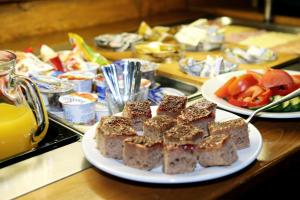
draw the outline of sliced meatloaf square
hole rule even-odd
[[[163,138],[163,133],[171,128],[176,125],[176,120],[166,115],[158,115],[150,119],[148,119],[144,122],[143,129],[144,136],[150,137],[151,139],[156,140],[162,140]]]
[[[134,137],[128,138],[124,140],[123,157],[123,161],[125,165],[139,169],[150,170],[162,164],[163,156],[162,149],[163,151],[163,144],[161,140],[152,140],[148,137],[142,136],[136,136]]]
[[[205,109],[211,112],[212,112],[213,115],[215,115],[216,111],[217,104],[214,103],[207,100],[208,99],[202,98],[198,100],[197,101],[195,104],[192,105],[200,109]]]
[[[187,101],[187,97],[183,96],[177,96],[169,95],[165,95],[162,100],[157,109],[157,115],[167,115],[171,117],[176,118],[186,106]]]
[[[238,159],[237,150],[234,144],[229,136],[225,134],[221,134],[217,135],[212,135],[206,138],[197,146],[198,158],[200,165],[204,167],[215,166],[225,166],[230,165],[236,161]]]
[[[197,155],[196,153],[194,144],[185,144],[181,145],[173,144],[168,144],[164,146],[164,152],[163,169],[164,173],[169,174],[177,174],[184,173],[193,172],[196,167],[197,161]]]
[[[208,128],[208,124],[215,121],[215,115],[210,111],[205,109],[201,109],[197,107],[194,105],[192,105],[183,110],[179,116],[177,118],[177,122],[178,124],[193,125],[199,128],[204,130],[205,136],[207,136],[209,135]]]
[[[204,136],[204,131],[194,126],[188,125],[177,125],[165,132],[163,137],[164,139],[164,143],[167,144],[195,144],[199,143],[203,140]]]
[[[226,134],[230,136],[238,149],[241,149],[249,147],[250,145],[248,130],[248,127],[244,119],[240,118],[236,119],[230,120],[224,122],[220,122],[210,123],[208,127],[209,127],[209,131],[211,135]]]
[[[124,117],[128,117],[131,120],[136,131],[142,131],[144,121],[152,117],[152,115],[150,107],[151,103],[148,101],[136,101],[134,102],[128,102],[126,103],[122,114]]]
[[[115,123],[111,123],[105,124],[107,122],[101,121],[96,133],[96,141],[97,147],[100,151],[101,154],[106,157],[118,159],[122,159],[123,143],[123,142],[126,138],[135,136],[136,134],[135,130],[132,127],[125,124],[119,123],[121,121],[115,120],[116,118],[112,118]],[[107,117],[102,120],[107,120],[109,121]]]

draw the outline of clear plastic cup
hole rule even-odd
[[[120,91],[122,99],[122,103],[118,103],[113,95],[109,89],[106,92],[106,100],[109,111],[110,114],[114,114],[122,112],[126,103],[128,101],[141,101],[146,100],[148,99],[148,95],[149,89],[147,88],[142,88],[136,93],[132,93],[128,98],[128,100],[126,101],[124,101],[124,97],[122,89],[121,91]]]

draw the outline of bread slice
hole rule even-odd
[[[159,105],[157,109],[157,115],[167,115],[171,117],[176,118],[186,106],[187,101],[187,97],[183,96],[179,96],[165,95],[163,99]]]
[[[171,128],[176,125],[176,120],[166,115],[158,115],[150,119],[148,119],[144,122],[143,129],[144,136],[150,137],[151,139],[156,140],[162,140],[163,138],[163,133]]]
[[[197,155],[195,149],[195,145],[191,144],[184,144],[180,145],[174,144],[168,144],[164,146],[164,154],[163,169],[164,173],[169,174],[177,174],[184,173],[193,172],[196,166],[197,160]]]
[[[163,155],[162,153],[163,145],[161,140],[151,140],[150,138],[143,136],[135,136],[124,140],[123,159],[124,164],[128,166],[140,169],[149,170],[150,170],[162,164]]]
[[[197,147],[198,154],[198,158],[200,165],[204,167],[215,166],[225,166],[230,165],[236,161],[238,159],[237,150],[234,144],[229,136],[225,134],[219,134],[217,135],[212,135],[204,139]]]
[[[250,146],[250,143],[248,131],[248,127],[244,119],[238,118],[240,119],[227,120],[229,121],[222,122],[218,122],[210,123],[208,127],[211,135],[226,134],[230,136],[232,140],[235,144],[237,148],[237,149],[241,149],[246,148]]]
[[[144,121],[152,117],[150,106],[152,104],[148,101],[137,101],[133,102],[128,102],[126,103],[122,114],[124,117],[128,117],[131,120],[136,131],[142,131],[143,129],[143,125]]]

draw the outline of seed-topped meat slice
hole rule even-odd
[[[180,113],[186,106],[187,101],[187,97],[183,96],[177,96],[169,95],[165,95],[163,99],[159,105],[157,109],[157,115],[168,115],[168,116],[176,118]]]
[[[209,135],[208,130],[208,123],[213,122],[215,119],[215,115],[211,111],[204,109],[200,109],[196,106],[195,105],[191,105],[182,111],[180,115],[177,118],[177,122],[178,124],[193,125],[199,128],[204,130],[205,134],[205,136],[208,136]]]
[[[224,134],[220,134],[218,135],[212,135],[206,138],[197,146],[198,156],[199,163],[204,167],[215,166],[223,166],[230,165],[235,162],[238,158],[237,154],[237,150],[234,144],[229,136]]]
[[[132,122],[135,129],[135,130],[140,131],[142,130],[143,125],[144,121],[152,117],[150,106],[152,104],[148,101],[137,101],[133,102],[128,102],[126,103],[123,111],[123,115],[124,117],[128,117]]]
[[[200,142],[204,137],[204,132],[203,130],[193,126],[189,125],[177,125],[172,128],[164,133],[164,143],[167,144],[196,144]]]
[[[145,121],[143,126],[144,136],[147,136],[154,140],[163,139],[163,133],[171,128],[176,125],[176,120],[166,115],[158,115],[154,117]]]
[[[123,159],[124,164],[128,166],[140,169],[150,170],[162,164],[163,155],[162,151],[163,147],[163,144],[161,140],[152,140],[151,138],[143,136],[135,136],[124,140]]]
[[[120,116],[105,116],[103,117],[102,117],[99,123],[98,128],[98,129],[102,127],[110,127],[118,125],[123,125],[132,126],[132,122],[129,118]]]
[[[246,123],[243,118],[239,118],[237,119],[229,120],[224,122],[220,122],[210,123],[208,127],[211,135],[226,134],[230,136],[232,140],[235,144],[237,148],[237,149],[241,149],[249,147],[250,143],[248,131],[248,127]]]
[[[204,98],[202,98],[198,100],[197,101],[195,104],[192,105],[200,109],[204,109],[209,111],[212,112],[213,115],[215,115],[217,104],[214,103],[209,101]]]
[[[131,122],[128,118],[112,116],[108,116],[110,117],[103,117],[99,123],[97,130],[95,140],[96,138],[97,147],[102,155],[110,158],[121,159],[122,159],[123,140],[127,138],[135,136],[136,134],[135,130],[130,126]]]
[[[196,166],[197,160],[197,154],[196,149],[194,144],[165,144],[164,149],[164,154],[163,169],[164,173],[171,174],[175,174],[193,172]]]

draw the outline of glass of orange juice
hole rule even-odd
[[[48,127],[48,118],[47,113],[42,101],[37,87],[27,78],[14,74],[14,68],[16,60],[16,55],[9,51],[0,51],[0,129],[0,161],[3,161],[17,155],[31,150],[36,147],[38,143],[43,139],[46,134]]]

